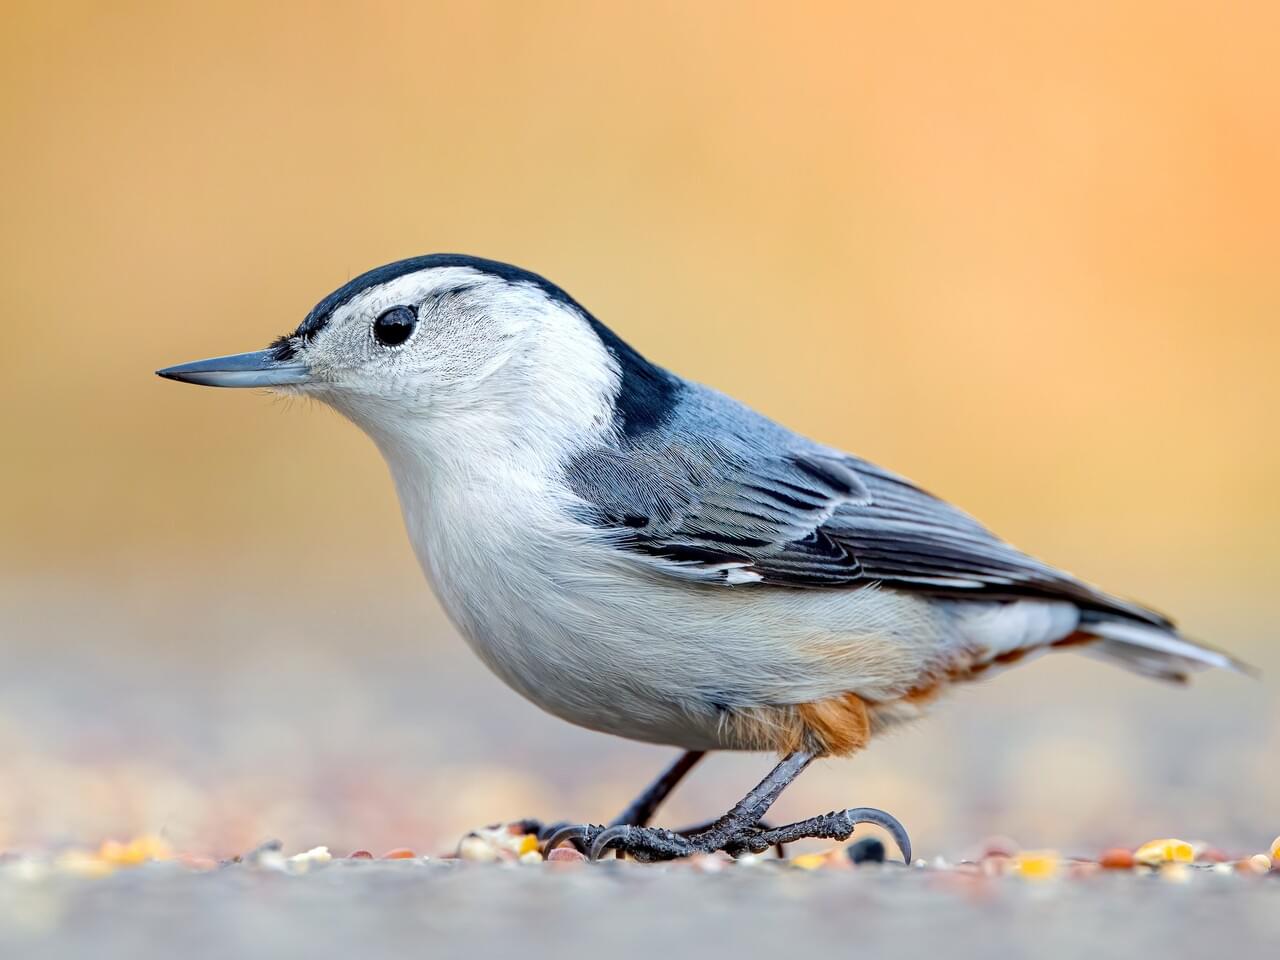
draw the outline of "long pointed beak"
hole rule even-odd
[[[306,364],[275,360],[271,349],[213,358],[177,365],[156,371],[158,376],[177,381],[217,387],[267,387],[307,383],[310,379],[310,370]]]

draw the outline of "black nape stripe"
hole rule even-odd
[[[296,342],[308,342],[329,323],[335,311],[367,289],[425,269],[455,267],[464,267],[514,283],[532,284],[554,301],[570,306],[582,315],[619,364],[623,381],[616,402],[616,423],[624,437],[631,438],[647,433],[666,422],[673,413],[682,385],[678,378],[645,359],[557,285],[537,274],[506,263],[462,254],[431,254],[390,263],[361,274],[328,295],[310,311],[293,334],[276,340],[272,345],[277,360],[290,360],[296,351]]]

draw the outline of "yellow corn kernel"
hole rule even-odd
[[[814,870],[819,869],[826,865],[827,861],[827,854],[813,853],[797,855],[791,861],[792,865],[804,870]]]
[[[1190,863],[1194,861],[1195,855],[1193,846],[1188,842],[1172,838],[1165,838],[1146,842],[1133,854],[1136,861],[1145,865],[1154,866],[1164,863]]]
[[[534,834],[525,834],[520,840],[517,849],[518,856],[524,856],[525,854],[538,852],[539,846],[538,836]]]
[[[1270,847],[1270,857],[1273,863],[1280,863],[1280,836],[1277,836],[1273,841]]]
[[[1029,851],[1017,854],[1013,859],[1013,865],[1015,872],[1028,879],[1037,880],[1043,880],[1050,879],[1057,875],[1061,864],[1061,857],[1056,851],[1047,850],[1043,851]]]
[[[172,851],[165,841],[152,835],[144,835],[124,843],[112,840],[103,841],[97,853],[98,858],[114,866],[133,866],[153,860],[164,860],[172,857]]]

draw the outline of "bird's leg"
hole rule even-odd
[[[617,816],[610,822],[609,827],[624,825],[646,826],[662,802],[704,755],[705,751],[690,750],[683,753]],[[585,852],[598,834],[608,828],[601,826],[557,823],[546,826],[537,825],[538,829],[529,831],[537,833],[544,844],[544,852],[549,853],[551,849],[563,842],[572,841]]]
[[[616,817],[609,826],[626,825],[647,826],[660,805],[674,788],[701,759],[705,755],[705,751],[691,751],[682,754]]]
[[[664,860],[697,853],[738,847],[735,842],[756,830],[756,826],[780,794],[814,758],[815,754],[805,751],[797,751],[788,755],[738,803],[706,829],[687,835],[670,830],[627,825],[614,825],[596,834],[589,842],[590,857],[595,860],[607,849],[614,847],[641,860]]]
[[[903,826],[889,814],[872,808],[853,808],[774,829],[763,829],[759,823],[780,794],[815,758],[815,753],[797,751],[786,756],[767,776],[727,813],[704,830],[688,835],[664,829],[627,825],[616,825],[597,832],[589,841],[591,858],[596,859],[611,847],[644,861],[665,860],[700,852],[707,853],[722,849],[732,855],[762,851],[773,845],[810,837],[846,839],[859,822],[875,823],[890,831],[901,848],[905,859],[910,860],[910,841]]]

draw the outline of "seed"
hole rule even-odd
[[[166,860],[173,856],[172,851],[164,840],[151,835],[143,835],[126,843],[110,840],[106,841],[100,846],[97,857],[115,866],[134,866],[151,860]]]
[[[499,854],[493,845],[483,838],[474,834],[471,834],[463,838],[458,847],[458,855],[461,859],[476,862],[492,862],[499,859]]]
[[[1029,851],[1017,855],[1013,860],[1015,871],[1027,879],[1038,880],[1044,880],[1053,878],[1059,870],[1061,859],[1059,854],[1055,851]]]
[[[323,846],[318,846],[306,851],[292,856],[288,859],[292,863],[302,865],[309,865],[315,863],[326,863],[333,859],[327,847]]]
[[[1272,866],[1271,858],[1266,854],[1257,854],[1243,860],[1237,861],[1236,868],[1238,872],[1258,874],[1265,874],[1269,872]]]
[[[791,860],[792,865],[800,869],[807,870],[815,870],[823,867],[826,863],[826,854],[811,853],[797,856]]]
[[[373,855],[368,850],[359,850],[352,852],[347,859],[373,859]]]
[[[874,837],[867,837],[859,840],[845,848],[849,861],[854,864],[871,863],[881,863],[885,862],[886,852],[885,847],[882,841]]]
[[[406,848],[395,848],[383,854],[381,859],[393,860],[404,859],[413,859],[416,855],[413,850]]]
[[[1112,848],[1105,851],[1100,858],[1099,863],[1104,869],[1132,869],[1136,862],[1133,852],[1125,848]]]
[[[1182,863],[1191,863],[1194,859],[1194,850],[1191,844],[1185,841],[1172,838],[1165,838],[1147,842],[1138,848],[1134,855],[1136,861],[1145,865],[1154,866],[1167,862]]]

